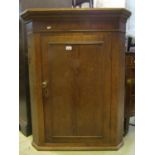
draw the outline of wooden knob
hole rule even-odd
[[[47,81],[43,81],[45,82],[42,82],[42,88],[46,88],[47,86]]]
[[[51,26],[47,26],[46,29],[49,30],[53,28]]]

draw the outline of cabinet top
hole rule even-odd
[[[92,19],[110,18],[115,18],[120,17],[124,19],[125,21],[131,14],[131,12],[123,8],[95,8],[91,9],[85,8],[62,8],[56,9],[35,8],[31,9],[28,9],[21,13],[20,16],[26,21],[45,19],[52,19],[50,18],[58,19],[58,18],[62,20],[69,19],[78,19],[76,20],[80,19],[80,20],[88,18],[88,17]]]

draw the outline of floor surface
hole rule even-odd
[[[32,140],[32,136],[26,137],[20,132],[19,135],[19,155],[134,155],[135,149],[135,127],[130,125],[128,134],[124,137],[124,145],[117,151],[37,151],[31,144]]]

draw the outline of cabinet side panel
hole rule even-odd
[[[31,121],[30,108],[30,104],[29,87],[28,71],[27,52],[25,36],[25,26],[23,21],[20,17],[19,24],[19,119],[20,129],[23,134],[27,136],[29,136],[30,135],[32,131],[31,130]]]
[[[33,140],[35,143],[39,145],[43,143],[44,139],[44,133],[43,128],[44,130],[43,119],[43,114],[42,101],[42,97],[41,80],[42,82],[41,75],[41,67],[40,48],[40,35],[38,34],[33,34],[29,32],[27,36],[28,38],[28,47],[29,65],[29,70],[30,88],[31,104],[32,120],[32,124]],[[28,26],[30,26],[29,24]]]
[[[112,94],[111,113],[111,142],[115,144],[114,145],[118,144],[122,141],[123,135],[123,131],[124,113],[124,104],[125,86],[125,45],[125,34],[123,33],[116,32],[112,34]]]

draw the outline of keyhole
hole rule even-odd
[[[46,89],[45,88],[43,94],[46,99],[48,96],[48,90]]]
[[[49,95],[48,94],[47,88],[45,91],[45,96]]]

